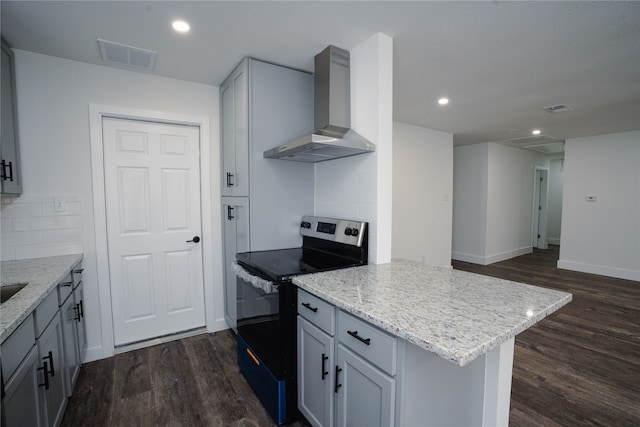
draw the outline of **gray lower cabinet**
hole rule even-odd
[[[63,303],[60,308],[60,316],[62,324],[62,329],[64,341],[65,367],[65,381],[68,396],[71,396],[73,388],[78,376],[81,364],[80,359],[78,341],[77,321],[78,317],[78,310],[74,300],[74,297],[70,294]]]
[[[401,367],[398,361],[398,342],[397,338],[349,314],[342,311],[325,301],[299,289],[298,300],[297,336],[298,340],[298,408],[313,427],[350,426],[390,426],[396,424],[396,374]]]
[[[395,380],[384,373],[365,360],[361,358],[340,343],[337,350],[336,364],[337,368],[336,381],[336,426],[394,426],[395,386]]]
[[[10,427],[37,426],[37,427],[44,426],[40,410],[40,400],[39,379],[42,375],[39,373],[40,363],[38,352],[38,348],[34,345],[20,365],[13,376],[5,385],[5,395],[3,399],[3,426]]]
[[[298,408],[305,417],[313,426],[333,426],[334,402],[333,384],[331,380],[333,376],[331,372],[334,368],[334,338],[299,315],[297,325],[298,353],[297,357],[298,363]]]
[[[3,385],[2,412],[2,427],[24,426],[53,427],[60,425],[67,403],[79,374],[80,367],[86,351],[86,331],[83,308],[83,286],[78,263],[74,268],[73,272],[63,279],[26,318],[2,344],[1,348]]]
[[[82,364],[85,356],[87,347],[86,328],[86,324],[84,312],[84,302],[83,283],[81,280],[77,285],[73,292],[73,297],[75,306],[74,317],[76,324],[77,341],[79,358],[79,364]]]
[[[42,361],[44,369],[40,372],[40,383],[45,385],[41,389],[44,403],[43,407],[44,417],[47,421],[45,425],[52,426],[59,426],[61,422],[67,402],[67,396],[64,377],[65,377],[64,362],[64,348],[62,328],[60,317],[56,314],[42,333],[36,340],[40,359]]]

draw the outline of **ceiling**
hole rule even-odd
[[[394,37],[394,120],[454,134],[454,144],[501,142],[515,146],[536,146],[539,152],[561,151],[564,139],[640,129],[640,1],[527,1],[440,1],[252,1],[0,1],[2,35],[13,48],[102,65],[97,38],[157,51],[155,68],[147,73],[218,86],[245,55],[313,72],[313,56],[330,44],[350,50],[378,31]],[[169,26],[176,17],[190,22],[192,31],[185,35],[175,33]],[[542,108],[566,103],[572,111],[552,114]],[[439,106],[437,100],[444,95],[450,99],[448,106]],[[532,129],[543,131],[539,137],[531,137]]]

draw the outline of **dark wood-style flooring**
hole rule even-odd
[[[516,337],[511,401],[510,426],[640,426],[640,282],[556,269],[559,247],[551,245],[549,250],[536,250],[531,254],[487,266],[483,266],[457,261],[452,262],[454,268],[573,293],[573,301],[558,311]]]
[[[571,303],[516,337],[510,420],[511,426],[576,426],[580,425],[623,426],[640,426],[640,283],[556,269],[558,247],[487,266],[452,261],[454,268],[561,290],[573,293],[575,299]],[[205,334],[117,355],[111,358],[82,365],[79,379],[63,420],[62,426],[274,426],[274,424],[239,372],[236,362],[235,336],[229,330],[213,334]]]

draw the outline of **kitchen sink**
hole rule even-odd
[[[26,286],[29,284],[27,283],[20,283],[18,284],[3,286],[0,289],[0,303],[4,303],[17,293]]]

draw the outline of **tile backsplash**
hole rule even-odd
[[[81,200],[79,196],[66,196],[52,197],[20,197],[2,196],[0,208],[1,231],[0,235],[1,247],[1,260],[23,259],[59,255],[64,255],[83,252],[82,217]]]

